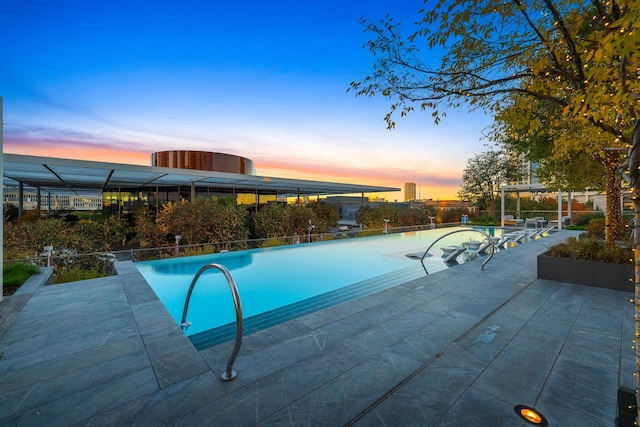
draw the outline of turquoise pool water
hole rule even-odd
[[[136,263],[138,269],[177,322],[180,323],[187,290],[196,272],[203,266],[210,263],[218,263],[229,269],[237,285],[241,299],[244,318],[254,316],[346,287],[373,278],[404,269],[415,269],[425,273],[418,261],[407,258],[405,254],[424,250],[437,238],[453,230],[447,228],[333,241],[178,258]],[[187,320],[192,323],[186,334],[190,335],[235,322],[235,312],[230,290],[224,275],[217,270],[211,269],[203,274],[196,284],[192,295]],[[438,256],[440,246],[459,244],[472,238],[478,240],[482,237],[478,232],[456,233],[443,239],[430,251],[434,256],[424,260],[430,273],[446,267]],[[500,234],[502,230],[494,229],[489,234]]]

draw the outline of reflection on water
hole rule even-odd
[[[211,263],[217,263],[222,264],[231,271],[240,269],[249,266],[253,260],[253,253],[249,251],[237,251],[239,252],[220,253],[212,255],[195,256],[178,258],[166,259],[154,261],[141,262],[136,264],[139,268],[147,268],[152,272],[159,275],[189,275],[193,276],[197,270],[206,264]],[[218,270],[213,270],[212,273]]]

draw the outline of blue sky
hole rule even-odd
[[[194,149],[238,154],[252,159],[260,175],[402,187],[404,182],[417,182],[421,198],[454,198],[467,159],[485,150],[482,132],[491,120],[480,114],[449,110],[446,118],[436,127],[429,113],[416,112],[397,122],[396,129],[389,132],[383,119],[390,102],[381,98],[358,98],[346,91],[350,82],[370,71],[374,58],[362,47],[367,37],[358,21],[363,17],[377,20],[390,13],[407,26],[418,19],[422,0],[292,1],[263,2],[251,1],[110,1],[102,2],[44,0],[25,2],[7,1],[0,3],[2,54],[0,58],[0,94],[4,101],[4,152],[149,165],[150,152],[172,149]],[[390,199],[402,199],[402,192],[384,196]]]

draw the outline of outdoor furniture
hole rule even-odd
[[[532,218],[527,218],[525,221],[525,227],[530,228],[538,228],[546,226],[548,222],[547,221],[544,217],[536,217]]]
[[[569,225],[571,225],[571,217],[569,216],[562,216],[561,221],[563,227],[565,227]],[[550,227],[552,225],[555,227],[559,226],[558,225],[558,221],[556,220],[549,221],[549,223]]]
[[[505,215],[504,218],[504,225],[507,226],[513,226],[517,227],[525,225],[524,224],[524,220],[518,218],[514,218],[514,216],[512,215]]]
[[[460,249],[461,247],[462,246],[451,245],[449,246],[440,247],[443,253],[443,257],[447,257],[448,256],[452,253]]]
[[[482,243],[481,241],[471,240],[468,241],[463,243],[462,245],[466,247],[470,250],[474,250],[472,251],[478,250],[478,249]]]
[[[461,254],[467,250],[467,248],[462,246],[448,246],[440,249],[449,248],[455,248],[445,256],[444,257],[444,262],[449,266],[457,264],[456,258]]]

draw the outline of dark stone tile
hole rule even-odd
[[[68,425],[80,422],[102,412],[122,405],[127,402],[149,394],[157,390],[158,386],[151,367],[141,371],[137,371],[129,376],[123,377],[77,393],[22,412],[18,422],[23,425]]]
[[[122,340],[110,342],[100,346],[86,348],[73,352],[66,353],[61,356],[55,356],[56,352],[49,353],[40,350],[29,355],[24,354],[19,357],[13,358],[0,359],[0,368],[3,373],[0,377],[0,392],[5,392],[14,388],[33,383],[97,364],[143,350],[145,349],[139,336]]]
[[[0,394],[0,413],[10,415],[49,403],[100,385],[107,382],[136,373],[149,367],[149,361],[146,352],[142,350],[135,353],[93,364],[89,366],[45,379],[38,375],[28,374],[20,376],[10,375],[16,381],[13,386],[19,386],[21,382],[27,385],[13,390],[9,393]]]
[[[541,399],[571,408],[578,409],[600,419],[605,419],[612,416],[610,408],[615,408],[617,400],[618,377],[616,369],[603,369],[594,367],[594,365],[574,360],[571,355],[559,357],[542,393]]]
[[[519,426],[524,424],[516,415],[513,408],[515,404],[498,399],[491,395],[477,390],[471,386],[456,402],[437,424],[439,426],[460,426],[485,427],[487,426],[498,427],[502,426],[507,427]]]
[[[454,347],[446,356],[435,361],[375,407],[355,425],[368,426],[372,422],[374,426],[377,420],[381,420],[384,425],[434,425],[467,389],[483,369],[482,365],[461,350]]]
[[[542,333],[525,333],[521,331],[490,364],[474,384],[477,389],[502,399],[507,400],[514,399],[520,402],[529,402],[534,401],[541,390],[561,350],[564,340],[556,335],[549,335]]]
[[[172,424],[176,421],[179,425],[182,417],[206,405],[210,402],[223,398],[226,392],[219,379],[210,372],[206,372],[163,389],[145,401],[143,405],[126,422],[130,425],[162,425]]]

